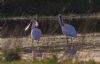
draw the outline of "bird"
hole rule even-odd
[[[64,17],[60,14],[58,14],[58,17],[59,21],[58,19],[62,32],[66,37],[66,39],[68,35],[69,36],[72,37],[76,37],[77,35],[77,33],[74,27],[75,26],[69,25],[71,24],[64,23],[63,18]],[[73,45],[71,45],[71,46],[66,49],[65,48],[64,55],[65,56],[68,54],[70,54],[70,56],[75,54],[77,50],[75,46]],[[67,39],[67,43],[68,43],[68,39]]]
[[[66,37],[67,39],[67,36],[72,37],[76,37],[77,35],[77,33],[74,27],[74,26],[71,25],[67,23],[64,23],[63,17],[62,14],[58,14],[57,18],[58,16],[58,19],[62,32]],[[63,56],[64,59],[66,57],[67,59],[66,54],[69,58],[74,55],[76,54],[77,50],[77,48],[73,45],[72,45],[66,49],[65,50]],[[67,42],[68,44],[68,39]],[[68,55],[69,55],[70,56],[68,56]]]
[[[38,40],[39,42],[41,35],[41,31],[38,27],[37,29],[38,25],[38,22],[35,20],[31,20],[31,21],[25,29],[25,31],[29,29],[30,25],[31,27],[31,34],[32,40]]]
[[[38,44],[41,36],[41,32],[42,33],[40,29],[36,27],[38,27],[38,22],[35,20],[31,20],[31,21],[25,29],[26,32],[29,28],[31,25],[31,31],[32,43],[32,56],[34,54],[33,47],[33,40],[37,40],[37,44]]]
[[[69,25],[71,24],[64,23],[63,18],[64,17],[60,14],[58,14],[58,17],[59,21],[58,19],[62,32],[66,37],[67,39],[67,36],[72,37],[76,37],[77,35],[77,33],[74,27],[75,26]],[[68,42],[68,41],[67,40],[67,42]]]

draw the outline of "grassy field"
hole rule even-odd
[[[74,62],[70,60],[67,60],[63,62],[59,63],[56,61],[58,60],[50,59],[44,59],[42,60],[38,61],[40,60],[27,61],[22,60],[18,61],[10,61],[12,62],[4,61],[0,61],[0,64],[96,64],[100,64],[100,62],[96,62],[92,60],[88,61],[74,61]]]
[[[10,63],[9,61],[5,61],[5,60],[0,60],[0,64],[100,64],[100,62],[95,62],[96,61],[90,60],[90,61],[80,61],[78,60],[78,61],[74,61],[74,62],[72,60],[61,61],[61,62],[58,62],[58,59],[57,58],[45,58],[41,60],[37,60],[37,59],[35,59],[32,61],[32,60],[28,60],[28,61],[27,60],[11,61]],[[99,45],[100,45],[100,43],[99,44],[100,40],[99,40],[100,36],[97,37],[97,36],[91,37],[91,35],[88,35],[88,34],[86,36],[85,39],[83,39],[83,37],[80,36],[79,34],[77,38],[73,39],[73,42],[72,43],[76,43],[79,44],[79,43],[83,43],[83,40],[84,40],[84,44],[82,44],[82,51],[83,49],[90,50],[94,49],[96,47],[97,48],[97,47],[100,47]],[[22,40],[21,38],[17,39],[15,38],[15,39],[14,38],[13,39],[12,38],[8,38],[7,40],[6,39],[4,39],[3,40],[1,38],[2,44],[1,44],[1,48],[3,45],[4,44],[4,47],[2,48],[2,50],[7,49],[7,47],[6,46],[8,46],[8,44],[7,43],[11,42],[10,43],[13,43],[12,45],[10,44],[10,46],[8,48],[10,47],[13,48],[13,47],[16,47],[16,46],[23,47],[26,46],[27,47],[26,45],[28,45],[29,46],[30,45],[31,46],[31,38],[23,38]],[[43,44],[40,44],[42,46],[42,45],[49,45],[50,46],[51,45],[52,47],[50,49],[52,49],[53,48],[53,46],[56,46],[56,45],[59,46],[60,45],[61,47],[64,47],[64,46],[61,46],[63,44],[65,45],[66,44],[66,40],[64,36],[60,36],[59,38],[58,36],[52,37],[52,36],[47,37],[45,36],[45,37],[41,37],[40,42]],[[90,52],[89,55],[92,55]],[[56,48],[60,48],[60,47],[56,47]],[[52,50],[49,50],[51,52]],[[93,50],[92,54],[93,52],[95,53]],[[46,48],[47,50],[49,49]],[[3,43],[3,41],[5,42]],[[69,43],[71,43],[70,41]],[[6,43],[5,45],[4,43]],[[24,45],[24,46],[21,46]],[[77,45],[80,46],[80,45]],[[85,59],[86,59],[86,56]],[[27,41],[25,42],[25,41]],[[96,44],[98,44],[96,45]],[[83,45],[85,45],[83,46]],[[92,46],[90,47],[90,46]],[[96,53],[98,53],[96,52]],[[28,56],[30,56],[28,55]],[[98,56],[96,55],[98,57]],[[82,39],[83,39],[83,40]],[[6,40],[6,41],[5,40]],[[79,42],[79,43],[78,42]],[[95,54],[94,54],[95,55]],[[10,57],[11,58],[11,57]],[[93,59],[93,58],[92,59]]]

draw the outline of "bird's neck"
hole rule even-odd
[[[64,26],[63,18],[61,17],[59,17],[59,20],[60,26]]]
[[[34,29],[35,28],[35,24],[33,23],[31,23],[31,29]]]

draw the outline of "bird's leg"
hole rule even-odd
[[[32,60],[34,56],[34,51],[33,42],[33,38],[32,41]]]
[[[39,50],[39,40],[37,40],[37,46]]]
[[[39,39],[37,42],[38,46],[37,49],[39,52],[40,53],[41,53],[41,49],[39,43]],[[42,60],[42,57],[41,58]]]
[[[66,40],[68,46],[69,40],[68,42],[68,37],[66,35]]]
[[[73,38],[71,36],[71,43],[72,45]]]
[[[36,43],[39,43],[39,39],[38,42]]]
[[[39,40],[36,40],[36,45],[38,48],[39,44]]]
[[[66,35],[66,42],[65,51],[67,49],[68,45],[68,37]]]

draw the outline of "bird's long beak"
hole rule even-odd
[[[25,29],[25,31],[28,30],[31,24],[32,23],[28,24],[28,25]]]

